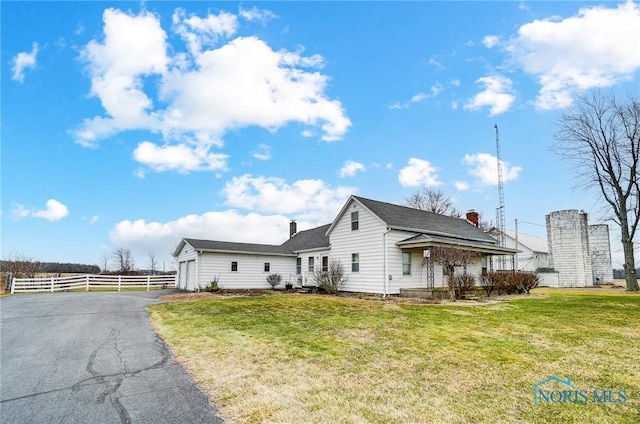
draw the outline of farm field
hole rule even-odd
[[[167,303],[148,307],[154,327],[171,347],[175,355],[230,423],[295,422],[320,423],[462,422],[517,422],[538,423],[563,422],[640,423],[640,295],[617,290],[566,290],[536,289],[534,295],[496,302],[474,303],[416,304],[345,297],[293,294],[216,298]],[[556,380],[536,386],[552,399],[534,398],[534,385],[549,379]],[[558,401],[567,388],[573,397]],[[570,380],[572,388],[557,382]]]

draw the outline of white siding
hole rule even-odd
[[[395,243],[417,235],[414,233],[403,231],[393,230],[387,234],[387,251],[389,268],[388,273],[391,277],[389,284],[389,294],[398,294],[400,288],[406,288],[427,287],[427,273],[425,268],[421,266],[423,258],[423,249],[417,249],[410,251],[411,255],[411,275],[403,275],[402,258],[402,251]],[[436,264],[434,266],[434,277],[435,287],[442,286],[442,268]]]
[[[272,287],[267,283],[266,278],[269,274],[278,273],[282,275],[282,287],[290,277],[294,284],[292,275],[295,274],[295,257],[273,256],[257,254],[223,253],[203,252],[199,258],[199,271],[198,284],[200,289],[206,288],[216,276],[219,280],[219,287],[226,289],[268,289]],[[238,263],[238,271],[231,271],[231,265],[234,261]],[[270,271],[265,273],[264,268],[265,261],[270,264]]]
[[[505,240],[505,247],[514,248],[522,252],[517,254],[517,268],[521,271],[534,272],[540,268],[549,268],[549,263],[548,254],[543,252],[533,250],[530,246],[522,242],[533,239],[533,236],[529,236],[525,234],[520,234],[517,246],[514,238],[510,235],[506,235]],[[506,270],[513,270],[514,261],[513,261],[511,256],[506,256],[504,263]],[[495,259],[494,262],[494,268],[499,270],[499,260]]]
[[[298,254],[302,262],[301,275],[296,275],[296,278],[302,278],[302,284],[306,286],[315,285],[313,277],[313,272],[309,272],[309,257],[314,257],[314,268],[319,269],[322,265],[322,257],[328,257],[328,261],[330,262],[332,258],[331,251],[327,249],[317,251],[305,252]],[[350,264],[346,264],[342,261],[346,271],[350,271]],[[295,264],[295,258],[292,259],[293,265],[293,273],[296,273]],[[295,286],[295,282],[292,278],[292,282]]]
[[[342,216],[338,217],[338,221],[330,234],[331,251],[330,258],[338,260],[343,264],[350,279],[342,290],[355,292],[384,293],[386,278],[384,268],[384,260],[383,235],[386,230],[385,224],[376,216],[370,212],[359,203],[352,200]],[[351,214],[354,210],[359,212],[359,229],[354,231],[351,230]],[[351,256],[354,252],[359,254],[359,272],[351,272]],[[303,267],[305,263],[303,259]]]

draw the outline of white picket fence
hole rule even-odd
[[[64,277],[26,278],[13,278],[11,288],[11,293],[39,292],[51,292],[73,290],[82,290],[89,291],[94,288],[120,291],[127,288],[144,288],[148,291],[153,288],[171,288],[175,287],[176,275],[142,275],[136,276],[87,274],[83,275]]]

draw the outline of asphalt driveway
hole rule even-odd
[[[156,298],[171,291],[162,290],[147,292],[62,293],[12,296],[0,299],[0,423],[223,423],[207,398],[193,383],[182,367],[175,362],[168,348],[151,328],[145,306],[159,302]]]

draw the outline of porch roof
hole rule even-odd
[[[437,247],[449,247],[464,250],[474,251],[479,253],[483,253],[489,255],[513,255],[520,252],[520,250],[497,246],[495,243],[449,237],[424,234],[420,234],[395,243],[397,246],[403,249]]]

